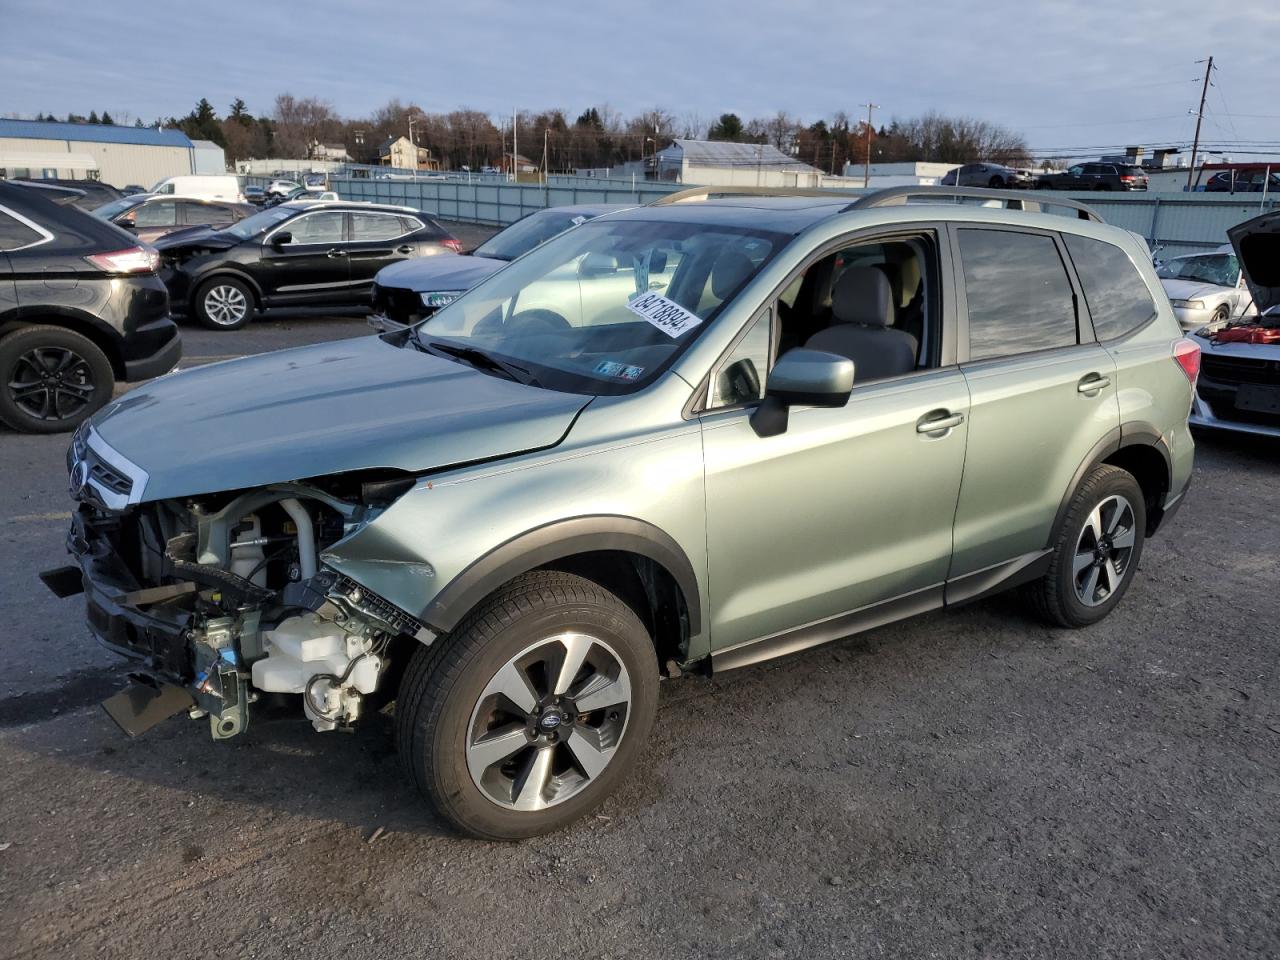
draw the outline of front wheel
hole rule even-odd
[[[991,188],[1003,188],[1005,185],[1003,179],[999,176],[994,176],[990,178],[988,186]]]
[[[1144,493],[1132,474],[1116,466],[1100,465],[1084,479],[1071,500],[1054,548],[1050,567],[1041,580],[1028,585],[1031,602],[1048,622],[1063,627],[1082,627],[1098,622],[1111,612],[1131,583],[1144,547],[1146,521]]]
[[[194,303],[196,316],[202,325],[211,329],[226,331],[240,329],[251,320],[254,309],[253,293],[244,282],[230,277],[216,277],[201,285],[197,292]]]
[[[453,632],[416,652],[402,681],[396,707],[398,748],[404,768],[437,812],[462,833],[485,839],[514,841],[564,827],[601,803],[627,776],[645,742],[657,709],[658,666],[652,640],[632,608],[590,580],[566,573],[539,571],[518,577],[483,601]]]

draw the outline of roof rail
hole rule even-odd
[[[1075,210],[1077,218],[1102,223],[1102,218],[1090,207],[1078,201],[1064,198],[1048,197],[1039,192],[1028,196],[1026,191],[1020,191],[966,187],[934,186],[903,186],[883,189],[860,197],[851,203],[845,210],[866,209],[906,204],[914,197],[923,197],[936,201],[971,199],[1004,201],[1003,207],[1034,212],[1044,212],[1045,207],[1056,206]]]
[[[792,197],[814,197],[848,199],[853,195],[847,190],[828,190],[812,188],[798,188],[706,186],[697,186],[665,195],[651,201],[646,205],[653,206],[700,200],[741,196]]]

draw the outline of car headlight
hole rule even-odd
[[[423,305],[427,307],[436,309],[444,307],[460,296],[466,291],[457,290],[453,291],[443,291],[425,292],[420,295]]]
[[[1201,300],[1182,300],[1174,299],[1170,301],[1173,306],[1196,310],[1200,310],[1205,309],[1205,302]]]

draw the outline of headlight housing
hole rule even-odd
[[[461,290],[453,290],[451,291],[439,291],[425,292],[420,294],[422,303],[425,307],[436,309],[442,308],[455,300],[465,292]]]
[[[1196,310],[1202,310],[1206,307],[1204,300],[1182,300],[1174,299],[1170,301],[1173,306]]]

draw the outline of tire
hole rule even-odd
[[[993,176],[989,181],[988,186],[991,188],[1003,188],[1005,184],[1002,178],[998,176]]]
[[[1053,550],[1050,567],[1042,578],[1027,587],[1035,610],[1052,625],[1076,629],[1099,622],[1118,604],[1136,573],[1145,539],[1145,501],[1141,487],[1131,473],[1111,465],[1101,465],[1087,475],[1072,498]]]
[[[250,322],[254,313],[254,296],[249,286],[241,280],[224,276],[212,278],[198,287],[193,303],[194,313],[199,322],[207,328],[220,331],[238,330]]]
[[[73,430],[110,400],[114,385],[112,365],[101,348],[79,333],[59,327],[41,325],[19,329],[0,339],[0,421],[15,430],[31,433],[55,433]]]
[[[1209,322],[1209,326],[1220,326],[1225,324],[1230,318],[1230,310],[1227,304],[1221,304],[1215,311]]]
[[[473,610],[453,632],[416,651],[402,680],[396,707],[398,750],[404,769],[437,813],[461,833],[488,840],[520,840],[564,827],[597,806],[624,780],[646,742],[656,711],[659,673],[653,642],[634,610],[592,581],[566,573],[537,570],[507,583]],[[552,683],[572,656],[583,665],[569,677]]]

